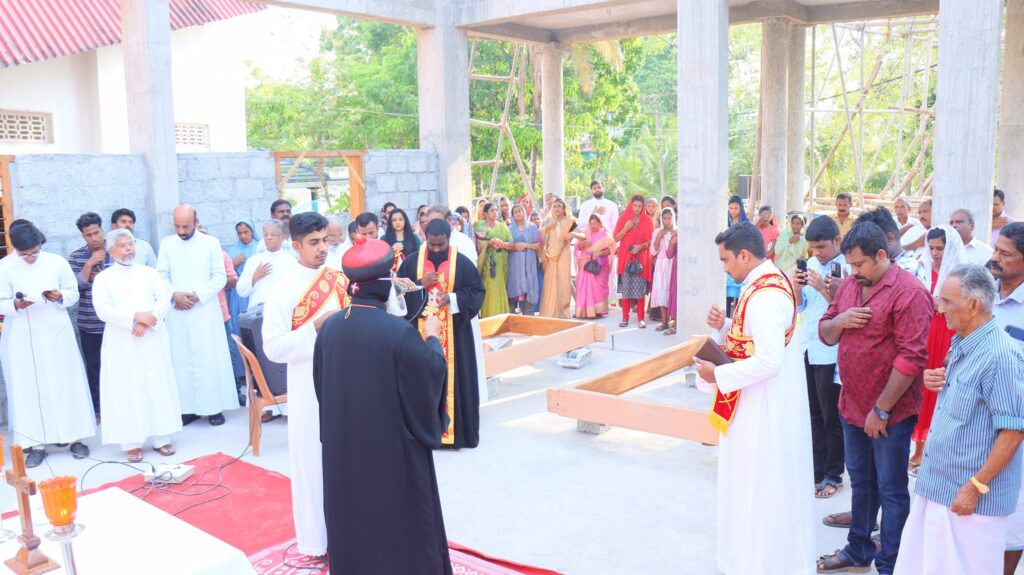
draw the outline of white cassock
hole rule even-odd
[[[720,442],[717,496],[717,569],[727,575],[809,575],[816,572],[815,521],[813,515],[813,469],[806,378],[798,336],[786,346],[785,333],[793,321],[794,302],[778,289],[755,293],[747,307],[744,330],[754,341],[754,357],[717,367],[714,375],[723,393],[741,390],[735,416]],[[772,262],[766,261],[750,272],[743,285],[744,290],[759,276],[779,272]],[[722,343],[732,322],[728,320],[722,331],[712,335],[717,342]]]
[[[985,516],[974,513],[968,516],[958,516],[945,506],[915,494],[903,532],[898,557],[894,569],[894,575],[999,574],[1003,572],[1004,549],[1009,521],[1008,516]]]
[[[212,236],[196,232],[187,242],[176,235],[165,237],[160,244],[157,271],[162,279],[170,283],[173,291],[194,292],[200,300],[189,310],[170,309],[166,318],[171,342],[171,348],[182,413],[208,416],[239,407],[232,366],[224,332],[224,320],[218,297],[226,282],[224,257],[219,241]]]
[[[471,325],[475,342],[476,361],[478,374],[478,388],[481,401],[490,400],[488,391],[481,330],[478,316],[472,318]],[[456,249],[458,253],[466,256],[475,262],[477,258],[476,242],[463,233],[453,230],[449,241]],[[425,244],[420,249],[425,249]]]
[[[288,432],[292,503],[298,553],[311,556],[321,556],[327,553],[327,538],[323,504],[322,448],[320,440],[319,407],[313,386],[313,356],[317,333],[312,319],[297,330],[292,331],[292,319],[295,308],[320,270],[308,268],[299,264],[276,287],[264,305],[262,330],[264,354],[273,362],[287,363],[288,399]],[[329,303],[323,306],[317,316],[339,308],[336,298],[330,298]]]
[[[342,268],[341,262],[344,255],[353,245],[348,241],[346,241],[337,246],[328,246],[328,254],[324,265],[326,266],[340,271]]]
[[[261,304],[265,303],[277,283],[288,274],[297,264],[295,257],[283,249],[273,252],[268,251],[257,253],[247,260],[243,272],[239,278],[235,288],[238,295],[244,298],[248,298],[248,311],[254,310]],[[253,285],[253,277],[256,270],[262,263],[269,263],[272,270]]]
[[[105,322],[101,352],[100,386],[103,417],[102,436],[104,444],[143,444],[149,437],[154,437],[154,448],[168,444],[166,437],[182,429],[180,402],[171,353],[170,337],[164,320],[171,307],[171,287],[153,268],[140,264],[128,266],[115,264],[95,277],[92,290],[94,306],[98,317]],[[148,311],[158,318],[158,326],[146,330],[141,338],[132,334],[135,313]]]
[[[30,265],[18,256],[5,258],[0,268],[0,313],[5,317],[0,346],[0,359],[7,388],[10,426],[16,441],[25,448],[41,444],[70,443],[95,435],[95,418],[83,363],[67,308],[74,306],[79,300],[78,282],[68,262],[62,257],[46,252],[40,252],[36,261]],[[37,302],[19,311],[14,307],[15,295],[21,291],[25,298]],[[62,301],[50,302],[42,296],[42,292],[55,289],[62,293]]]

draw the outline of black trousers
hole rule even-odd
[[[805,352],[805,365],[811,422],[814,480],[816,485],[827,478],[837,482],[841,481],[845,465],[844,446],[844,433],[838,410],[838,402],[841,386],[834,382],[836,364],[811,365]]]
[[[95,334],[83,332],[79,332],[82,351],[91,397],[93,404],[95,413],[100,413],[100,361],[103,337],[102,333]]]

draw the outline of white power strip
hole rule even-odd
[[[176,464],[172,465],[166,464],[157,464],[154,471],[144,471],[143,476],[146,482],[153,482],[177,484],[183,482],[193,475],[194,469],[193,465],[181,464]]]

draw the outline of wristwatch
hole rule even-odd
[[[979,493],[983,495],[988,494],[990,490],[989,486],[980,482],[980,481],[973,476],[970,479],[971,483],[975,486]]]
[[[875,405],[872,409],[873,411],[880,420],[884,422],[890,418],[890,412],[882,409]]]

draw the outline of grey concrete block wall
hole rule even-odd
[[[391,201],[414,217],[412,213],[419,205],[445,203],[446,195],[438,186],[439,181],[437,155],[433,150],[370,150],[364,160],[367,209],[375,213],[379,212],[384,203]]]

